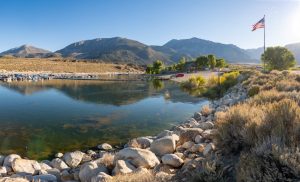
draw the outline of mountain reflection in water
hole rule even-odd
[[[56,152],[62,152],[83,149],[105,142],[113,144],[118,144],[126,142],[130,138],[146,135],[153,135],[163,130],[169,128],[174,124],[184,120],[195,112],[199,110],[202,105],[209,102],[203,99],[193,97],[182,91],[176,83],[167,81],[163,82],[159,81],[149,82],[124,81],[120,82],[86,81],[64,80],[48,80],[50,81],[0,83],[0,136],[3,140],[0,141],[0,154],[17,153],[30,158],[41,159],[48,157]]]

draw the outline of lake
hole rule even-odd
[[[185,120],[195,112],[200,110],[201,106],[209,102],[204,99],[193,97],[182,91],[177,83],[169,81],[164,82],[160,81],[140,82],[135,81],[119,82],[88,81],[62,80],[48,80],[50,81],[28,82],[16,82],[8,83],[0,82],[0,154],[18,153],[25,157],[36,159],[46,159],[58,152],[63,152],[77,150],[85,150],[98,144],[105,142],[115,145],[126,143],[129,139],[139,136],[145,136],[154,135],[165,129],[169,129],[173,125]]]

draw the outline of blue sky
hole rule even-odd
[[[0,52],[24,44],[28,44],[54,51],[64,47],[69,44],[78,41],[87,39],[113,37],[118,36],[137,40],[144,43],[152,45],[162,45],[172,39],[178,39],[196,37],[223,43],[231,43],[243,48],[255,48],[263,45],[263,30],[258,30],[251,33],[251,25],[255,23],[266,14],[266,34],[267,46],[280,45],[284,45],[289,43],[300,42],[300,0],[1,0],[0,3]]]

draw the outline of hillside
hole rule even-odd
[[[215,54],[217,57],[221,57],[231,62],[248,62],[250,61],[250,57],[245,50],[242,49],[234,45],[230,44],[226,44],[218,43],[210,41],[197,38],[192,38],[190,39],[184,39],[178,40],[174,39],[165,44],[163,47],[171,48],[180,54],[186,55],[193,58],[197,57],[201,55]]]
[[[136,41],[124,38],[117,37],[113,38],[108,38],[88,40],[77,42],[70,45],[56,52],[61,54],[65,57],[73,57],[79,59],[96,59],[101,60],[105,62],[120,63],[124,63],[129,64],[127,63],[140,64],[149,64],[158,59],[163,61],[167,63],[171,63],[172,62],[167,56],[160,52],[156,51],[149,46]]]
[[[141,65],[147,65],[156,60],[161,60],[167,64],[172,64],[178,62],[181,57],[186,57],[188,61],[194,59],[197,57],[203,55],[213,54],[220,58],[225,58],[228,62],[235,63],[259,63],[260,57],[263,52],[263,48],[262,47],[255,49],[242,49],[235,45],[231,44],[224,44],[198,38],[184,39],[179,39],[181,40],[174,39],[161,46],[152,45],[154,46],[147,45],[137,41],[125,38],[115,37],[113,38],[101,38],[89,40],[85,40],[73,43],[53,53],[43,49],[34,47],[29,45],[25,45],[0,53],[0,56],[10,56],[24,58],[40,58],[61,57],[77,59],[82,59],[108,63],[132,64]],[[298,65],[300,62],[300,43],[286,45],[286,47],[292,51],[298,61]]]
[[[291,51],[292,51],[296,59],[298,64],[300,64],[300,43],[293,43],[295,44],[290,44],[286,45],[286,49],[287,48]]]
[[[56,56],[55,54],[47,50],[46,50],[29,45],[22,45],[22,46],[10,49],[1,53],[0,52],[0,56],[10,56],[24,58],[38,58],[51,57]]]

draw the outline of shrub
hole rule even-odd
[[[258,86],[252,86],[248,91],[248,96],[252,97],[253,96],[258,94],[260,89],[260,87]]]
[[[190,89],[196,89],[200,87],[203,87],[205,85],[206,81],[204,78],[205,77],[200,76],[194,77],[196,76],[192,76],[188,81],[183,83],[183,87]]]
[[[270,103],[262,105],[252,105],[247,103],[235,106],[230,109],[229,110],[222,119],[217,119],[217,126],[218,132],[215,138],[220,148],[224,148],[224,152],[236,152],[238,153],[245,149],[253,147],[263,140],[268,139],[268,137],[279,138],[287,146],[295,146],[300,140],[300,108],[295,101],[288,99],[284,99],[276,103]]]

